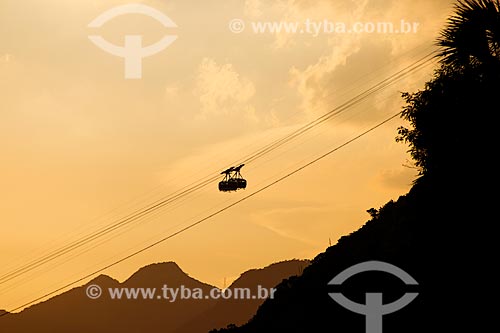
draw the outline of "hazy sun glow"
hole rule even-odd
[[[188,185],[212,175],[337,106],[432,51],[439,29],[452,9],[450,1],[298,0],[194,1],[190,0],[140,1],[168,15],[179,27],[168,29],[146,15],[122,15],[97,29],[86,27],[99,14],[125,1],[2,0],[0,4],[0,190],[1,231],[0,236],[0,276],[86,235],[100,229]],[[287,180],[195,228],[104,272],[122,281],[140,267],[153,262],[174,261],[192,277],[219,286],[249,269],[292,258],[312,258],[340,237],[357,229],[370,217],[365,211],[407,192],[416,172],[406,167],[407,147],[394,141],[401,120],[393,120],[375,132]],[[213,183],[143,219],[15,279],[0,284],[0,309],[11,309],[78,278],[155,241],[239,199],[362,132],[401,109],[400,91],[416,91],[432,74],[432,64],[393,85],[288,144],[249,164],[242,171],[249,184],[246,190],[231,194],[220,194]],[[303,22],[307,20],[338,22],[419,22],[419,30],[411,34],[361,34],[253,33],[251,22]],[[125,80],[123,60],[96,47],[87,37],[96,32],[115,45],[123,45],[125,35],[143,35],[143,45],[153,44],[169,33],[179,36],[166,50],[142,60],[142,79]],[[246,22],[245,32],[232,33],[228,25],[235,18]]]

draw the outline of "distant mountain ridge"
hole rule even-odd
[[[241,325],[247,322],[253,315],[264,300],[260,299],[220,299],[215,305],[192,320],[186,323],[175,332],[178,333],[207,332],[215,328],[219,328],[226,327],[228,324]],[[253,269],[245,272],[228,287],[229,291],[238,288],[247,288],[251,290],[252,295],[258,295],[257,285],[268,290],[279,284],[284,278],[302,274],[303,269],[309,265],[310,261],[298,260],[291,260],[272,264],[262,269]]]
[[[84,285],[71,290],[28,308],[17,314],[6,314],[0,318],[0,332],[19,333],[74,333],[143,332],[160,332],[165,333],[183,331],[186,326],[190,326],[190,332],[206,332],[210,329],[224,327],[231,323],[241,324],[249,320],[263,300],[253,300],[234,302],[229,300],[199,299],[185,299],[172,302],[155,295],[152,299],[127,299],[113,300],[105,293],[110,288],[155,288],[159,293],[164,285],[174,288],[183,286],[192,290],[199,289],[206,295],[215,287],[192,278],[187,274],[173,261],[148,265],[138,270],[122,283],[106,275],[101,275]],[[228,289],[238,286],[247,286],[253,288],[259,285],[270,289],[289,276],[299,274],[310,262],[302,260],[293,260],[273,264],[267,267],[243,273]],[[104,293],[97,299],[90,299],[86,293],[88,287],[98,285]],[[203,322],[204,313],[210,313],[209,321]],[[231,303],[231,312],[224,312],[228,308],[227,303]],[[194,326],[188,324],[195,322]]]

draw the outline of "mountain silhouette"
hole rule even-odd
[[[257,309],[264,301],[264,299],[230,299],[219,299],[214,306],[194,319],[190,321],[177,330],[176,333],[203,333],[215,328],[225,327],[231,324],[237,325],[241,325],[247,322],[253,315]],[[226,289],[233,291],[239,288],[247,288],[251,291],[251,295],[258,295],[258,285],[265,289],[269,290],[277,285],[286,277],[300,275],[305,267],[309,266],[309,261],[305,260],[293,260],[273,264],[262,269],[256,269],[245,272]]]
[[[202,323],[203,314],[217,307],[219,301],[212,299],[178,299],[173,301],[155,297],[148,299],[124,299],[112,299],[105,294],[108,288],[155,288],[160,292],[162,287],[166,285],[171,288],[185,287],[191,290],[200,289],[205,296],[215,287],[192,278],[180,269],[176,263],[168,262],[149,265],[140,269],[122,283],[106,275],[101,275],[84,285],[27,308],[16,314],[8,314],[0,317],[0,332],[18,333],[96,332],[174,332],[196,319],[197,323],[192,329],[202,328],[204,332],[213,327],[211,323]],[[269,289],[291,275],[297,275],[309,262],[296,260],[274,264],[266,268],[243,273],[237,284],[253,287],[259,284]],[[219,311],[211,311],[210,320],[222,327],[234,322],[241,323],[249,320],[263,300],[251,300],[247,302],[235,302],[230,312],[223,312],[228,308],[223,306]],[[97,299],[90,299],[86,293],[87,288],[97,284],[103,291],[103,296]]]

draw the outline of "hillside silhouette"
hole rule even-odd
[[[184,333],[207,332],[215,327],[225,327],[229,324],[234,324],[241,325],[247,322],[251,318],[258,308],[264,301],[260,299],[221,299],[216,302],[214,306],[179,328],[175,333]],[[227,288],[233,290],[236,288],[249,288],[254,296],[257,294],[257,284],[268,289],[276,286],[285,278],[300,275],[305,267],[309,266],[309,261],[303,260],[295,260],[287,262],[276,263],[261,269],[255,269],[245,272]]]
[[[133,288],[155,288],[159,291],[165,283],[171,288],[183,286],[190,289],[201,288],[204,295],[208,295],[210,290],[215,287],[192,278],[180,269],[178,265],[172,262],[148,265],[139,270],[122,283],[105,275],[100,275],[83,286],[75,288],[41,303],[32,306],[16,314],[3,315],[0,319],[0,332],[19,333],[29,333],[98,332],[174,332],[196,320],[196,325],[190,325],[190,332],[206,332],[214,323],[223,327],[233,322],[243,323],[249,320],[263,300],[238,301],[205,299],[184,299],[173,302],[163,299],[141,299],[129,300],[125,299],[115,300],[105,297],[93,300],[87,297],[86,288],[91,285],[99,285],[103,290],[120,287]],[[288,276],[299,274],[309,261],[293,260],[274,264],[265,268],[244,273],[230,288],[237,286],[248,286],[254,289],[258,284],[270,289]],[[204,322],[203,314],[210,312],[209,322]],[[230,301],[230,305],[224,304]]]
[[[359,230],[340,239],[338,243],[316,257],[301,276],[288,279],[280,284],[273,300],[267,300],[248,323],[238,327],[234,325],[214,332],[365,332],[365,317],[345,309],[330,298],[328,282],[345,269],[359,263],[372,260],[384,261],[399,267],[411,275],[418,283],[418,297],[409,305],[397,312],[383,317],[383,332],[421,332],[486,331],[496,326],[490,313],[494,311],[489,302],[494,301],[493,294],[497,284],[494,271],[498,249],[492,225],[498,220],[495,208],[493,182],[497,175],[491,156],[498,151],[498,126],[492,115],[500,109],[498,96],[500,89],[500,2],[496,0],[464,0],[457,3],[454,13],[437,42],[441,48],[439,69],[421,91],[403,94],[406,104],[401,115],[410,125],[398,130],[397,141],[406,143],[420,173],[410,192],[378,209],[368,209],[371,219]],[[349,280],[342,293],[355,302],[364,304],[366,292],[383,292],[385,304],[400,298],[408,289],[401,283],[379,272],[361,274]]]
[[[449,323],[453,324],[459,313],[468,319],[470,315],[464,308],[468,302],[474,305],[472,295],[461,295],[457,290],[477,291],[477,285],[472,284],[478,280],[472,277],[478,267],[473,258],[479,249],[469,249],[466,255],[466,248],[477,242],[469,240],[470,231],[466,224],[467,220],[457,214],[448,214],[436,187],[418,184],[406,195],[394,202],[390,202],[377,211],[377,216],[351,235],[342,237],[337,244],[316,257],[300,277],[290,278],[278,285],[274,300],[266,300],[249,323],[238,328],[220,330],[217,332],[320,332],[328,328],[334,332],[365,332],[365,316],[350,312],[337,304],[327,294],[332,291],[327,285],[329,281],[346,268],[365,261],[376,260],[387,262],[402,268],[419,282],[418,290],[419,296],[409,305],[395,314],[383,316],[384,332],[409,332],[436,331],[428,328],[438,325],[447,328]],[[382,292],[394,301],[402,296],[405,290],[401,282],[367,273],[365,277],[360,277],[351,288],[356,290],[345,295],[359,303],[364,303],[364,293],[370,291]],[[453,199],[461,199],[455,195]]]

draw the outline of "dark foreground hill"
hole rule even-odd
[[[409,145],[409,152],[421,176],[408,194],[378,210],[370,209],[371,220],[359,230],[341,239],[337,244],[316,257],[300,277],[291,278],[279,285],[275,298],[264,303],[250,322],[240,327],[232,327],[220,332],[365,332],[369,333],[406,332],[483,332],[497,328],[497,296],[498,282],[496,268],[498,260],[497,201],[498,166],[494,159],[499,147],[498,122],[494,120],[499,109],[500,75],[500,0],[459,0],[437,40],[439,65],[432,78],[419,92],[402,94],[406,102],[401,115],[411,126],[399,128],[397,140]],[[384,304],[389,304],[403,296],[406,292],[418,292],[417,298],[399,311],[383,316],[382,327],[365,327],[368,309],[348,305],[356,314],[336,303],[328,293],[339,293],[328,286],[329,281],[348,268],[366,261],[381,261],[395,265],[409,274],[418,282],[417,288],[406,286],[388,273],[372,272],[355,275],[343,283],[340,292],[357,304],[370,303],[371,321],[385,310],[377,306],[381,292]]]
[[[245,323],[254,315],[258,308],[264,301],[264,299],[232,299],[219,300],[215,305],[196,317],[182,325],[175,333],[186,333],[207,332],[211,329],[225,327],[229,324],[236,324],[241,325]],[[286,262],[276,263],[262,269],[256,269],[245,272],[227,288],[233,292],[240,288],[248,288],[252,295],[258,295],[258,285],[268,290],[276,286],[285,278],[300,275],[305,268],[309,265],[309,261],[303,260],[294,260]]]
[[[397,312],[383,316],[383,332],[442,332],[461,331],[478,332],[486,326],[487,313],[491,310],[488,301],[496,284],[492,283],[494,267],[492,256],[496,255],[487,239],[488,224],[492,222],[492,209],[478,193],[484,193],[485,177],[479,176],[473,179],[458,181],[454,179],[436,181],[422,178],[407,195],[401,197],[395,202],[390,202],[378,211],[371,210],[372,219],[359,230],[340,239],[338,243],[316,257],[302,275],[285,280],[278,286],[275,299],[266,301],[249,323],[240,327],[232,326],[217,332],[365,332],[365,316],[351,312],[333,301],[327,293],[334,292],[328,282],[346,268],[359,263],[373,260],[386,262],[397,266],[412,276],[420,284],[415,288],[407,287],[399,280],[386,273],[374,272],[360,274],[347,280],[342,292],[345,296],[358,303],[365,304],[365,292],[384,293],[384,304],[397,300],[407,291],[416,291],[420,294],[412,303]]]
[[[192,278],[184,272],[173,262],[148,265],[142,268],[122,283],[107,276],[101,275],[83,286],[76,288],[38,304],[32,306],[17,314],[8,314],[0,317],[0,333],[61,333],[71,332],[75,333],[144,332],[159,332],[163,333],[174,332],[179,329],[183,332],[188,325],[191,333],[205,332],[214,327],[224,327],[232,322],[241,323],[248,321],[264,299],[239,300],[223,299],[180,299],[180,295],[175,301],[164,299],[162,288],[164,284],[171,288],[179,288],[183,286],[193,291],[198,289],[203,291],[203,295],[208,295],[214,287]],[[274,264],[265,268],[246,272],[228,288],[232,289],[244,286],[255,290],[258,285],[270,289],[286,278],[300,273],[310,262],[299,260],[292,260]],[[106,292],[109,288],[154,288],[157,292],[151,297],[147,295],[144,299],[141,294],[135,299],[112,299]],[[88,286],[98,285],[104,293],[97,299],[90,299],[86,294]]]

